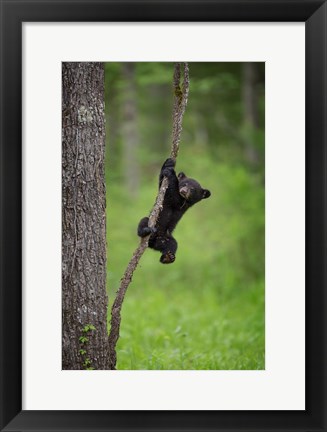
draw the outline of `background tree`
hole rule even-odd
[[[132,198],[137,196],[139,184],[139,166],[137,162],[138,135],[137,118],[137,97],[135,81],[135,63],[129,62],[127,63],[123,63],[122,67],[125,84],[125,88],[123,100],[123,119],[122,132],[124,156],[123,160],[124,166],[124,176],[126,189]]]
[[[255,144],[256,143],[255,136],[256,131],[259,129],[259,114],[258,99],[259,97],[258,84],[260,84],[259,77],[259,67],[260,63],[250,62],[242,64],[243,80],[243,93],[244,115],[244,126],[247,133],[245,137],[245,153],[246,157],[250,163],[256,165],[259,161],[259,154]]]
[[[106,218],[106,204],[104,174],[105,136],[104,101],[104,65],[100,63],[63,63],[62,68],[62,320],[62,369],[108,369],[109,362],[108,353],[106,275],[106,236],[105,232]]]

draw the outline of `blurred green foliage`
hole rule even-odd
[[[265,369],[265,298],[264,187],[264,65],[256,64],[257,76],[254,86],[258,125],[248,125],[244,120],[244,80],[241,63],[190,63],[190,95],[183,122],[182,138],[176,169],[196,179],[213,193],[211,197],[190,209],[177,227],[174,235],[179,245],[175,263],[168,265],[159,264],[160,253],[147,249],[134,275],[123,303],[121,333],[117,348],[118,369]],[[170,152],[173,94],[172,85],[173,63],[136,63],[132,71],[134,89],[130,99],[135,105],[135,117],[125,117],[126,91],[131,91],[121,63],[107,63],[106,69],[107,156],[106,161],[108,269],[107,279],[110,307],[124,271],[139,241],[136,232],[139,220],[151,210],[157,193],[159,169]],[[134,122],[138,136],[135,163],[138,167],[138,193],[132,197],[125,183],[126,169],[126,156],[123,129],[126,122]],[[250,144],[257,160],[248,160],[246,147]]]

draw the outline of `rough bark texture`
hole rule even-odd
[[[189,70],[188,63],[183,63],[184,67],[182,89],[180,85],[181,73],[181,63],[176,63],[174,70],[174,76],[173,81],[175,98],[174,96],[173,122],[172,139],[171,157],[176,160],[178,153],[179,149],[179,145],[182,129],[182,123],[183,117],[187,103],[188,99],[189,87]]]
[[[107,308],[108,302],[106,290],[106,235],[105,231],[106,213],[104,171],[105,140],[104,99],[104,65],[100,63],[63,63],[62,68],[62,316],[63,320],[62,335],[62,369],[109,369],[109,358],[107,324]]]
[[[148,237],[142,238],[129,263],[121,280],[121,283],[111,310],[111,325],[109,337],[110,363],[110,369],[116,369],[117,356],[116,351],[116,347],[119,337],[121,318],[121,309],[125,295],[139,261],[148,245]],[[176,160],[179,148],[180,138],[182,130],[182,121],[188,99],[189,87],[189,69],[187,63],[183,63],[184,67],[184,76],[182,90],[180,86],[181,70],[181,63],[176,63],[174,69],[174,76],[173,80],[174,92],[173,125],[172,140],[172,144],[170,157]],[[168,186],[168,179],[164,178],[161,185],[155,204],[149,216],[149,226],[154,227],[163,205],[164,196]]]

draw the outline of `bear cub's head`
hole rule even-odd
[[[179,186],[179,192],[182,197],[191,205],[195,204],[203,199],[209,198],[211,194],[209,190],[203,189],[199,183],[195,180],[188,177],[182,172],[178,174]]]

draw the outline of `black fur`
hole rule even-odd
[[[163,208],[160,213],[156,226],[152,229],[148,227],[149,217],[142,218],[138,226],[138,236],[145,237],[150,234],[149,243],[149,247],[162,252],[160,262],[167,264],[174,262],[177,249],[177,242],[172,236],[172,232],[183,215],[190,207],[203,199],[208,198],[211,194],[209,190],[203,189],[199,183],[195,180],[187,177],[184,173],[179,173],[177,177],[175,171],[175,161],[169,157],[163,164],[159,178],[159,189],[165,175],[168,179],[168,187],[166,191],[163,204]]]

